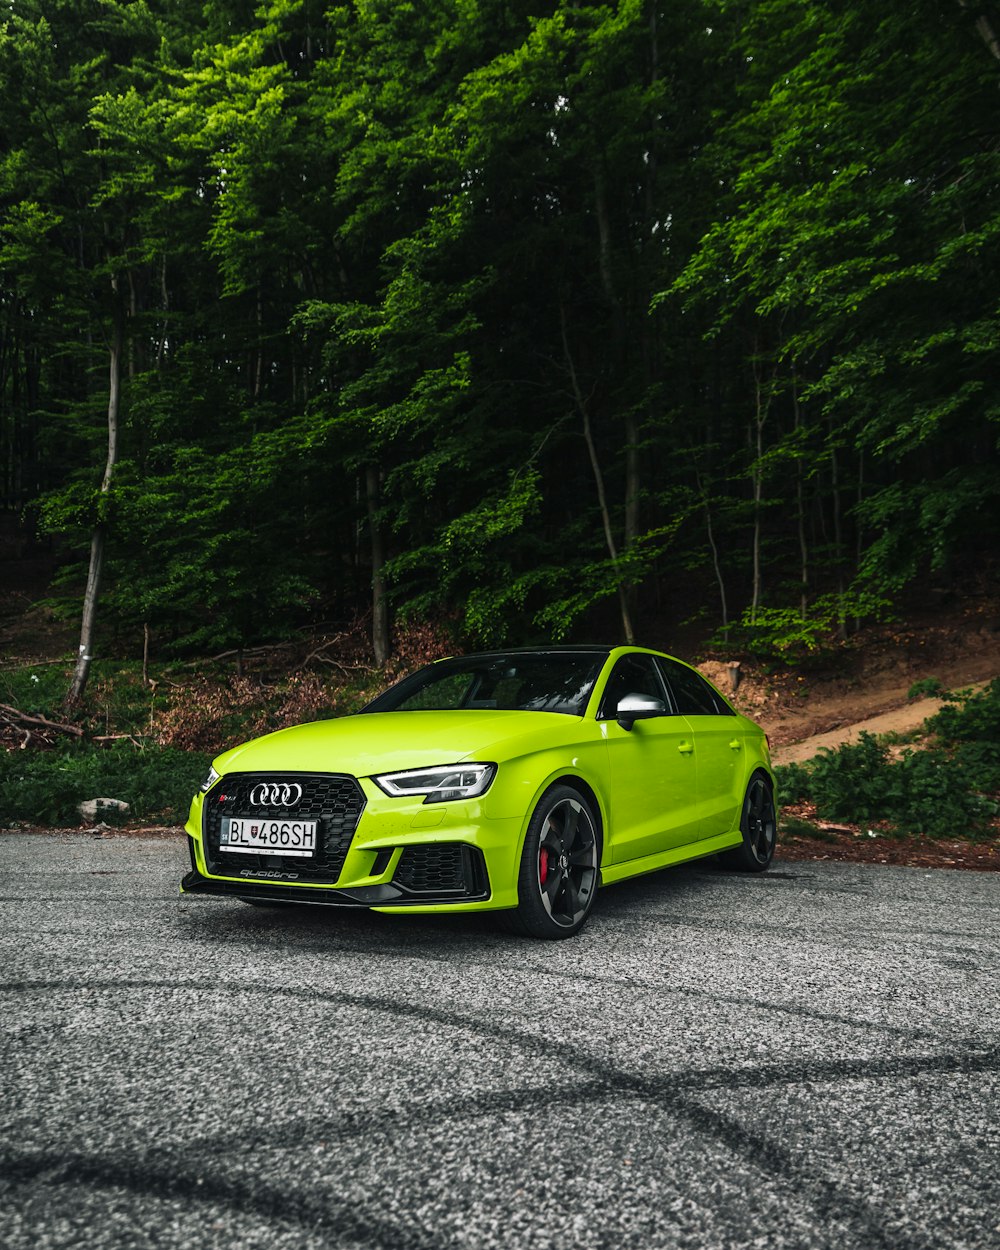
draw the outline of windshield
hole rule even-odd
[[[595,681],[607,656],[607,652],[587,651],[475,655],[441,661],[424,668],[392,687],[365,708],[365,712],[428,710],[479,709],[553,712],[576,716],[583,715]]]

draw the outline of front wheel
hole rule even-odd
[[[777,819],[773,793],[769,779],[758,772],[751,780],[744,799],[740,824],[742,836],[742,845],[724,853],[721,858],[728,867],[744,872],[761,872],[769,867],[775,848]]]
[[[531,818],[525,840],[518,879],[519,906],[509,917],[513,929],[543,939],[563,939],[578,933],[590,913],[599,881],[600,848],[595,819],[588,802],[575,789],[557,784],[544,794]]]

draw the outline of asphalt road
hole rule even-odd
[[[581,937],[549,945],[506,936],[479,918],[441,922],[312,909],[262,910],[221,899],[182,900],[175,889],[187,856],[180,841],[1,836],[3,945],[0,1167],[0,1244],[4,1247],[383,1247],[393,1250],[698,1247],[975,1248],[1000,1246],[1000,975],[1000,875],[808,863],[780,866],[761,879],[733,876],[700,866],[660,874],[604,891]]]

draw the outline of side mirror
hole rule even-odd
[[[616,712],[616,719],[620,726],[627,731],[631,731],[636,720],[653,718],[666,715],[667,711],[665,703],[660,699],[645,695],[631,693],[624,696],[619,700]]]

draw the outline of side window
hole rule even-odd
[[[694,671],[669,659],[660,659],[660,663],[679,712],[686,715],[717,715],[732,714],[731,709],[716,693],[709,684]]]
[[[615,719],[619,700],[628,694],[638,694],[662,700],[670,708],[669,700],[652,656],[637,653],[625,656],[617,661],[609,677],[598,715],[598,719]]]

